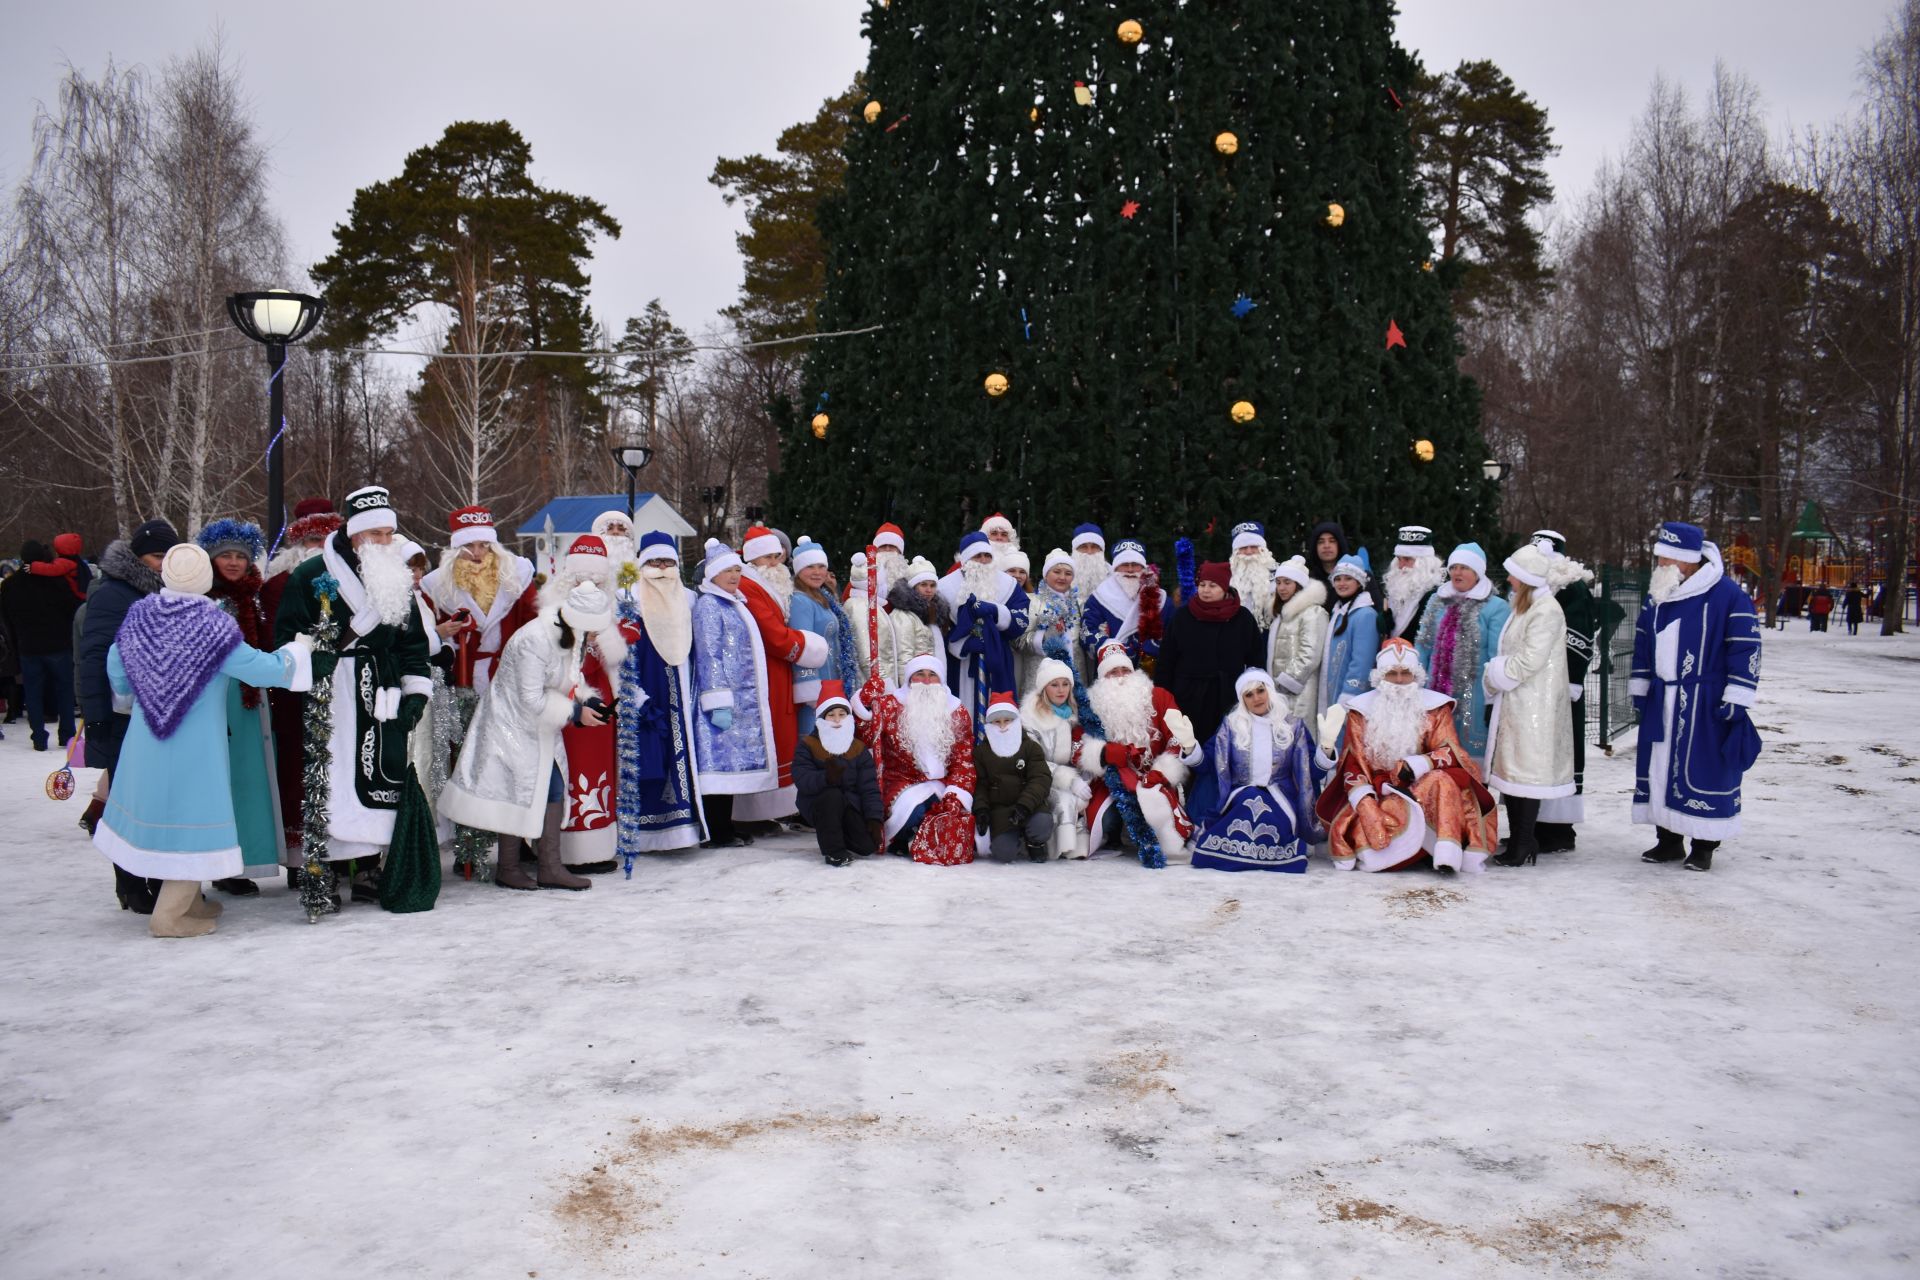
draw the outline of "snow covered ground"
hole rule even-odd
[[[1404,875],[1150,873],[1123,861],[934,869],[886,859],[830,871],[797,840],[659,859],[582,894],[519,894],[450,880],[433,913],[396,918],[364,905],[310,928],[285,888],[234,901],[209,939],[159,942],[113,904],[108,868],[73,826],[84,800],[46,801],[40,783],[58,757],[29,753],[23,724],[1,742],[0,1273],[10,1277],[1144,1276],[1913,1276],[1920,1267],[1920,985],[1914,981],[1920,892],[1920,640],[1768,635],[1761,760],[1748,785],[1747,831],[1708,876],[1640,863],[1648,834],[1626,824],[1631,746],[1590,769],[1591,815],[1577,852],[1465,882]]]

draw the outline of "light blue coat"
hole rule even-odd
[[[170,739],[156,738],[134,694],[117,643],[107,650],[107,672],[116,706],[130,707],[131,718],[94,844],[116,864],[133,875],[166,880],[203,881],[240,876],[247,872],[236,825],[229,761],[228,701],[236,681],[258,687],[304,691],[311,686],[311,665],[305,653],[291,645],[269,652],[238,644],[193,703]]]
[[[1329,708],[1338,703],[1345,703],[1372,688],[1371,676],[1380,641],[1378,612],[1367,593],[1363,592],[1353,600],[1342,627],[1342,616],[1336,603],[1333,621],[1325,634],[1326,656],[1322,669],[1322,708]]]
[[[790,627],[819,635],[826,641],[829,657],[821,667],[795,667],[793,673],[798,735],[803,737],[812,732],[814,723],[814,705],[819,699],[821,682],[825,680],[841,680],[849,697],[859,688],[862,677],[853,664],[842,664],[842,614],[837,614],[824,607],[801,590],[796,589],[791,599],[788,623]],[[852,658],[851,634],[845,654]]]

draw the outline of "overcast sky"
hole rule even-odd
[[[295,5],[167,0],[0,0],[0,178],[10,190],[27,167],[35,102],[51,100],[66,62],[96,74],[108,58],[157,70],[222,26],[256,104],[259,131],[273,152],[274,200],[299,263],[322,259],[357,187],[398,174],[403,157],[458,119],[509,119],[531,142],[539,182],[601,199],[624,227],[620,241],[599,244],[592,267],[595,314],[613,331],[657,295],[683,326],[697,331],[734,297],[741,271],[732,239],[741,222],[706,181],[716,157],[771,149],[779,132],[846,85],[866,58],[858,24],[865,0],[465,0],[459,5],[412,0]],[[1550,167],[1562,196],[1578,196],[1603,158],[1618,151],[1655,75],[1662,72],[1699,93],[1720,58],[1758,83],[1777,131],[1826,123],[1851,107],[1859,54],[1884,28],[1893,0],[1404,0],[1399,38],[1435,69],[1489,57],[1547,109],[1562,151]]]

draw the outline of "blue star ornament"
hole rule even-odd
[[[1231,312],[1235,319],[1243,319],[1258,305],[1243,293],[1237,297],[1231,307]]]

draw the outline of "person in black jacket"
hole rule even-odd
[[[1316,523],[1306,541],[1305,556],[1310,576],[1326,588],[1326,602],[1324,606],[1330,613],[1338,597],[1332,588],[1331,577],[1334,568],[1342,557],[1352,549],[1340,523],[1331,519]]]
[[[161,589],[159,567],[166,551],[181,540],[164,519],[145,521],[129,539],[112,541],[104,552],[85,607],[75,664],[81,713],[86,723],[85,766],[106,771],[103,783],[80,823],[91,831],[102,810],[130,717],[115,711],[106,669],[107,652],[116,638],[125,615],[134,602]],[[123,908],[150,915],[159,883],[132,876],[116,866],[116,890]]]
[[[815,706],[815,730],[797,744],[792,767],[797,809],[812,826],[821,853],[828,866],[847,867],[854,855],[867,856],[876,852],[883,841],[883,809],[873,755],[854,734],[855,724],[842,681],[821,681],[821,696]]]
[[[1209,561],[1198,570],[1194,597],[1168,618],[1153,681],[1170,692],[1181,710],[1192,720],[1197,740],[1209,742],[1223,717],[1236,705],[1235,680],[1249,667],[1265,667],[1265,637],[1230,585],[1230,565]]]
[[[48,576],[34,572],[35,565],[51,565],[55,558],[50,548],[37,541],[27,541],[21,551],[22,568],[0,584],[0,614],[12,638],[20,671],[33,750],[45,752],[49,745],[46,703],[51,702],[61,745],[65,746],[75,733],[72,645],[72,618],[82,602],[70,575]]]

